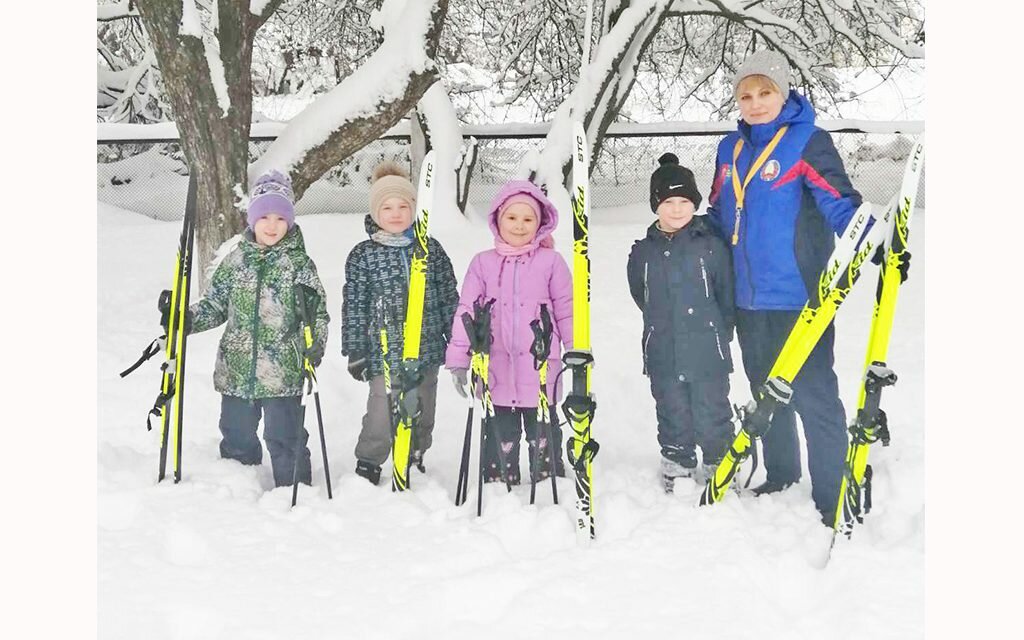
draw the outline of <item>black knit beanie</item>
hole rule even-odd
[[[688,168],[680,166],[677,156],[671,153],[665,153],[658,160],[660,166],[652,173],[650,183],[650,199],[652,212],[656,212],[660,203],[671,197],[680,196],[689,200],[693,203],[695,210],[699,208],[702,198],[697,188],[693,172]]]

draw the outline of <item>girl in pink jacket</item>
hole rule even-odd
[[[465,397],[470,360],[469,341],[462,319],[463,312],[473,313],[473,303],[495,300],[491,310],[491,342],[488,382],[495,411],[492,427],[485,429],[485,481],[500,481],[499,456],[491,435],[497,432],[506,462],[506,476],[513,485],[520,482],[519,457],[520,442],[524,428],[530,452],[531,474],[537,482],[550,476],[552,449],[555,453],[555,473],[564,477],[557,412],[560,390],[561,348],[572,349],[572,277],[566,261],[553,247],[551,235],[558,223],[558,212],[540,188],[527,180],[512,180],[504,185],[491,204],[488,223],[495,238],[495,248],[476,254],[465,275],[446,355],[446,368],[452,371],[457,391]],[[552,321],[551,351],[549,355],[547,393],[556,441],[549,448],[544,429],[536,420],[539,390],[539,378],[530,349],[535,337],[529,323],[539,318],[541,305],[546,305]],[[541,457],[536,469],[532,465],[538,451]]]

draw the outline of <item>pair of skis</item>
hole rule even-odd
[[[186,352],[188,327],[187,323],[196,221],[197,187],[196,175],[192,174],[189,179],[184,217],[175,262],[172,288],[161,295],[158,305],[162,315],[161,323],[165,333],[153,341],[134,364],[119,374],[122,379],[163,349],[166,358],[161,366],[161,379],[160,390],[147,418],[147,430],[152,430],[151,417],[160,417],[160,443],[158,482],[166,477],[169,444],[174,445],[173,476],[175,484],[180,482],[182,475],[181,456]],[[173,443],[168,442],[173,431]]]
[[[855,213],[839,241],[820,277],[815,295],[802,310],[756,399],[739,409],[740,429],[714,475],[709,479],[700,499],[700,505],[713,504],[723,499],[741,464],[751,455],[755,440],[767,433],[774,410],[788,404],[792,396],[792,383],[859,277],[863,263],[882,247],[884,256],[868,352],[868,359],[857,418],[850,430],[853,434],[834,529],[848,533],[854,520],[859,520],[863,484],[867,470],[866,462],[868,446],[884,433],[884,414],[878,407],[881,389],[896,379],[884,365],[897,294],[901,281],[900,270],[905,268],[908,225],[918,187],[924,154],[924,142],[922,137],[915,144],[906,168],[899,195],[875,219],[870,204],[863,204]]]
[[[575,474],[577,541],[584,544],[596,536],[593,508],[593,460],[599,449],[597,441],[592,438],[591,424],[596,410],[596,402],[591,390],[591,371],[594,361],[591,350],[590,319],[589,197],[589,148],[582,122],[574,122],[574,146],[572,160],[573,262],[573,350],[563,353],[563,363],[572,373],[572,387],[561,407],[573,432],[567,442],[567,456]]]
[[[397,395],[393,390],[391,373],[387,358],[388,352],[386,323],[381,322],[380,339],[384,371],[385,390],[389,400],[394,430],[392,449],[392,491],[405,491],[409,486],[410,459],[415,439],[414,431],[420,415],[420,401],[417,390],[422,378],[419,362],[429,249],[428,235],[430,211],[433,205],[435,153],[431,150],[424,158],[420,173],[417,197],[417,205],[420,212],[413,224],[414,240],[410,269],[408,296],[403,331],[403,346],[402,361]]]
[[[909,222],[912,215],[924,158],[924,136],[914,143],[906,168],[893,223],[893,230],[886,243],[884,258],[881,265],[865,364],[865,374],[859,394],[857,413],[849,428],[851,436],[845,463],[832,534],[842,533],[849,538],[855,523],[863,522],[863,515],[871,509],[870,492],[871,468],[867,461],[870,445],[880,440],[885,447],[890,443],[886,414],[880,408],[882,389],[896,383],[896,376],[886,363],[898,292],[909,265],[908,241],[909,237]]]

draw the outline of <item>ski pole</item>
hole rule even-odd
[[[534,340],[529,350],[534,357],[534,366],[538,373],[539,388],[537,412],[537,432],[545,432],[547,439],[552,487],[553,504],[557,504],[556,462],[553,444],[554,440],[550,417],[549,404],[547,394],[547,373],[553,329],[551,318],[546,304],[541,304],[540,317],[529,324],[534,334]],[[530,504],[535,504],[536,478],[540,462],[539,441],[534,447],[534,464],[531,476],[531,493]]]
[[[460,506],[465,503],[469,477],[469,464],[471,444],[473,414],[474,410],[474,375],[470,372],[470,380],[468,392],[468,411],[463,446],[458,477],[458,481],[455,498],[455,505]]]
[[[305,414],[309,396],[313,397],[317,415],[319,434],[324,465],[325,479],[329,499],[333,499],[331,480],[319,394],[315,368],[307,355],[303,355],[304,387],[302,397],[302,425],[305,437],[297,437],[293,475],[291,507],[297,504],[299,466],[310,435],[304,430]],[[319,296],[306,285],[295,283],[294,292],[298,314],[300,319],[303,342],[307,350],[313,346],[314,338],[307,297],[317,301],[319,307]]]

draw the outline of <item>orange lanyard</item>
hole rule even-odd
[[[758,157],[750,168],[741,185],[739,177],[737,163],[743,144],[743,140],[741,136],[734,147],[732,173],[732,183],[736,201],[735,223],[732,238],[732,246],[737,244],[741,216],[744,205],[745,191],[750,182],[770,156],[788,129],[788,125],[781,127]]]

